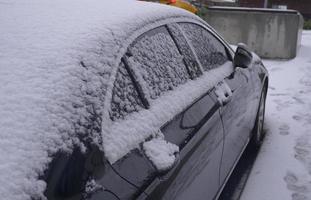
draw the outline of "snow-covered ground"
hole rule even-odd
[[[264,144],[262,146],[241,198],[241,200],[311,200],[311,31],[303,31],[302,45],[299,52],[295,59],[288,61],[275,61],[265,60],[264,62],[270,73],[270,81],[266,107],[266,117],[265,125],[267,133]]]

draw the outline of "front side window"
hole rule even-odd
[[[190,77],[184,62],[183,57],[178,50],[173,40],[165,27],[159,27],[148,32],[142,36],[131,46],[129,50],[132,55],[129,59],[133,68],[140,73],[142,78],[146,85],[146,89],[148,92],[151,99],[155,99],[165,92],[171,90],[175,87],[186,82]]]
[[[112,92],[111,109],[109,115],[110,113],[110,118],[114,121],[120,119],[124,119],[125,116],[131,113],[136,112],[144,108],[143,104],[134,85],[128,72],[123,62],[121,62],[118,69],[114,85]]]
[[[204,71],[208,71],[209,70],[217,67],[223,64],[227,61],[229,60],[224,45],[214,36],[205,29],[202,27],[196,24],[190,23],[179,23],[186,36],[193,47],[198,58],[202,66]]]

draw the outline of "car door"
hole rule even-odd
[[[220,180],[220,184],[222,185],[230,170],[240,154],[249,137],[249,118],[247,116],[248,95],[250,91],[251,85],[249,82],[249,71],[241,69],[236,69],[234,73],[219,83],[214,92],[210,94],[211,97],[222,105],[221,110],[221,117],[223,121],[225,137],[223,155],[221,163]],[[201,25],[190,23],[179,23],[182,29],[193,47],[200,62],[204,70],[210,70],[226,63],[232,63],[232,51],[225,46],[221,39]]]
[[[248,143],[253,125],[252,120],[255,117],[250,115],[251,113],[249,109],[248,109],[251,101],[250,99],[252,92],[252,83],[250,82],[250,78],[248,70],[237,68],[232,76],[226,78],[224,82],[230,89],[232,93],[230,99],[227,103],[223,104],[221,111],[221,116],[224,124],[225,136],[225,142],[222,162],[221,169],[220,179],[223,184],[228,176],[229,176],[232,169],[234,167],[240,156],[243,153],[244,149]]]
[[[220,182],[222,185],[229,174],[235,163],[238,159],[248,141],[253,124],[252,121],[253,118],[251,110],[252,94],[253,94],[252,90],[253,84],[251,81],[251,69],[236,68],[231,75],[224,79],[216,88],[215,92],[211,93],[211,97],[222,104],[221,113],[221,117],[223,122],[225,134],[223,156],[221,165]],[[205,70],[207,66],[217,67],[225,62],[232,62],[232,52],[223,41],[210,31],[197,24],[183,23],[181,26],[188,37],[197,53],[199,60]],[[205,39],[201,40],[200,41],[200,37]]]
[[[219,113],[220,105],[209,96],[210,91],[206,90],[196,97],[187,105],[183,105],[183,109],[180,112],[168,117],[169,120],[163,123],[160,130],[163,134],[166,141],[178,146],[180,150],[178,158],[173,168],[159,172],[154,176],[150,174],[154,179],[151,183],[144,191],[149,199],[197,199],[208,198],[212,199],[217,192],[219,187],[219,172],[223,143],[223,131]],[[160,110],[160,116],[171,110],[169,106],[181,108],[179,104],[184,103],[177,99],[174,100],[174,96],[184,98],[189,90],[185,85],[191,80],[193,85],[196,79],[202,72],[195,59],[194,55],[185,55],[184,49],[180,48],[182,42],[187,45],[186,38],[172,38],[177,36],[175,32],[165,26],[163,26],[152,30],[141,36],[131,45],[126,56],[134,77],[136,77],[143,93],[148,102],[149,109],[154,110],[153,106],[160,104],[170,96],[172,100],[166,110]],[[117,169],[121,176],[125,177],[125,172]],[[180,91],[183,86],[185,95]],[[192,196],[195,192],[196,196]]]

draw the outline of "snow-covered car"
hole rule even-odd
[[[24,1],[13,0],[1,3],[0,10],[0,172],[0,199],[13,200],[47,199],[51,200],[162,199],[216,199],[249,141],[256,146],[262,142],[262,129],[268,80],[267,72],[259,58],[243,45],[239,45],[236,52],[207,24],[200,18],[184,10],[154,3],[120,0],[109,1],[101,0],[32,0]]]

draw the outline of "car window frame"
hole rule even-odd
[[[134,35],[129,36],[129,40],[127,40],[126,44],[123,48],[124,50],[120,57],[116,63],[116,70],[117,72],[120,62],[124,59],[126,55],[130,55],[129,47],[133,44],[143,35],[148,32],[161,26],[165,27],[168,32],[170,33],[168,28],[166,27],[168,24],[177,23],[175,24],[182,23],[190,23],[198,25],[205,29],[207,31],[220,41],[221,43],[225,48],[229,55],[230,61],[233,62],[234,52],[230,45],[218,34],[217,34],[213,28],[209,26],[206,22],[201,19],[194,18],[188,17],[177,17],[175,18],[165,19],[149,24],[145,27],[142,27],[134,32],[137,32],[132,34]],[[112,95],[109,95],[108,104],[107,108],[104,110],[107,110],[107,117],[110,119],[108,112],[110,111],[111,106],[110,106],[112,99]],[[147,110],[150,106],[149,102],[150,102],[146,97],[142,99],[141,99]],[[141,87],[140,83],[138,79],[134,77],[132,81],[136,86]],[[137,92],[139,93],[139,96],[143,96],[147,94],[146,92],[141,89],[140,88]],[[179,48],[177,44],[175,44],[177,49],[181,54],[183,56],[182,52]],[[170,35],[175,43],[175,39],[174,36],[170,34]],[[110,89],[110,93],[111,91],[111,94],[113,89],[114,83]],[[133,76],[133,72],[131,72],[129,76]],[[185,65],[188,69],[188,66],[186,62]],[[127,119],[121,119],[122,121]]]
[[[177,24],[181,31],[183,32],[179,24],[180,23],[188,23],[197,25],[201,27],[209,33],[223,45],[227,54],[229,62],[233,62],[234,52],[228,43],[213,29],[207,25],[199,21],[195,20],[177,20],[179,21],[165,23],[161,25],[152,28],[142,33],[135,38],[128,46],[126,52],[122,57],[120,61],[124,64],[126,68],[137,91],[142,102],[145,107],[144,109],[150,109],[150,99],[147,98],[147,92],[143,90],[139,79],[135,73],[127,59],[127,56],[133,56],[130,50],[130,46],[134,44],[145,35],[149,32],[160,27],[164,27],[170,36],[173,40],[176,47],[181,55],[184,56],[182,51],[181,51],[176,39],[174,35],[170,31],[168,27],[171,24]],[[213,90],[214,87],[209,90],[203,93],[190,104],[185,109],[175,116],[172,116],[171,120],[168,121],[159,128],[162,129],[179,115],[185,112],[190,108],[198,101]],[[191,46],[189,39],[185,35],[185,33],[183,33],[183,37],[187,40],[187,44],[191,50],[193,54],[195,54],[194,50]],[[194,57],[198,63],[201,64],[197,57]],[[191,80],[193,80],[188,70],[187,70]],[[187,69],[188,67],[187,62],[184,62]],[[161,100],[161,96],[154,100]],[[127,119],[121,119],[122,121]],[[199,77],[203,74],[200,75]]]

